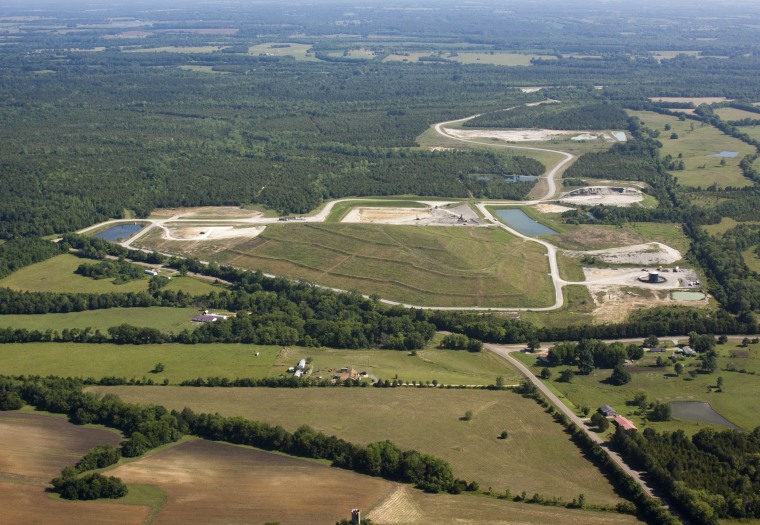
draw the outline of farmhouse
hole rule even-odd
[[[613,417],[618,415],[616,411],[609,405],[606,404],[601,406],[598,410],[600,413],[606,417]]]
[[[298,363],[296,368],[299,370],[303,370],[304,369],[306,365],[306,361],[305,359],[301,359]]]
[[[152,276],[157,276],[159,275],[158,271],[150,269],[145,269],[144,272],[144,274]]]
[[[650,348],[649,351],[651,353],[665,353],[667,349],[663,348]]]
[[[208,315],[196,315],[198,316],[194,316],[192,320],[196,322],[204,323],[217,321],[217,317],[216,316]]]
[[[613,423],[619,427],[623,428],[625,430],[637,430],[637,427],[628,419],[622,416],[618,415],[613,419]]]

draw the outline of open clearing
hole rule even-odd
[[[60,331],[65,328],[76,328],[83,329],[89,327],[93,330],[100,330],[105,333],[108,328],[127,323],[133,326],[155,328],[165,332],[172,332],[177,333],[184,329],[193,330],[197,325],[192,322],[192,317],[198,314],[198,310],[191,308],[150,307],[148,308],[117,308],[65,313],[33,314],[14,314],[0,315],[0,327],[10,327],[18,329],[39,330],[43,332],[48,329]]]
[[[248,54],[258,56],[291,56],[297,60],[314,61],[318,60],[309,50],[312,48],[311,44],[289,43],[265,43],[249,47]]]
[[[167,501],[153,521],[153,525],[168,524],[243,524],[273,522],[292,524],[332,523],[348,516],[352,508],[368,509],[393,490],[394,485],[390,482],[313,462],[234,445],[202,440],[190,440],[122,466],[108,472],[128,483],[155,484],[167,494]]]
[[[0,412],[0,510],[3,523],[52,523],[68,525],[87,524],[106,524],[111,525],[142,524],[148,513],[148,507],[109,502],[68,502],[52,498],[44,491],[51,479],[57,476],[62,468],[74,464],[92,447],[99,444],[117,445],[121,440],[120,434],[114,432],[72,425],[64,418],[38,414],[14,412]]]
[[[691,121],[681,121],[677,118],[652,112],[640,111],[628,111],[630,115],[639,117],[644,126],[661,131],[660,140],[663,144],[661,156],[671,155],[675,159],[682,153],[685,170],[670,171],[678,180],[681,185],[706,188],[713,184],[721,188],[729,186],[740,187],[751,185],[752,181],[744,177],[739,165],[743,157],[755,151],[753,147],[723,133],[716,128]],[[710,156],[723,151],[737,152],[737,157],[731,158]],[[676,133],[679,139],[670,139],[672,133]],[[670,130],[664,130],[665,125],[670,125]]]
[[[551,141],[557,139],[568,139],[580,142],[591,142],[595,141],[610,142],[614,143],[618,141],[612,133],[604,132],[599,132],[594,134],[584,131],[537,129],[476,129],[446,128],[446,132],[450,135],[454,137],[466,139],[492,139],[509,142],[534,142]]]
[[[561,195],[559,201],[565,203],[590,206],[599,205],[627,207],[645,200],[641,191],[635,188],[608,186],[590,186],[576,189]]]
[[[692,103],[696,106],[703,104],[710,104],[728,101],[727,97],[649,97],[654,102],[664,102],[687,103]]]
[[[186,242],[168,241],[150,233],[139,240],[142,246],[164,252],[179,253],[292,278],[309,280],[322,285],[369,294],[381,294],[383,298],[405,303],[434,306],[487,306],[500,307],[545,306],[551,302],[553,291],[548,275],[548,263],[543,248],[533,243],[516,238],[498,228],[478,228],[305,223],[285,225],[272,224],[255,239],[230,239],[211,242]]]
[[[229,206],[210,206],[206,207],[166,208],[154,209],[149,218],[206,219],[248,219],[259,218],[263,216],[262,212],[239,207]]]
[[[724,107],[713,110],[723,121],[730,121],[748,119],[756,120],[760,119],[760,113],[757,113],[730,107]]]
[[[259,378],[268,376],[280,348],[276,346],[256,346],[237,344],[211,344],[183,345],[177,344],[145,345],[84,344],[70,343],[0,344],[0,368],[5,374],[48,375],[101,378],[106,376],[150,378],[159,383],[166,377],[174,384],[183,380],[209,376]],[[157,374],[149,373],[158,361],[165,365],[165,371]],[[261,355],[255,357],[257,350]]]
[[[619,501],[608,482],[591,463],[586,460],[564,432],[536,403],[510,392],[429,388],[313,388],[306,392],[296,389],[153,387],[96,387],[94,391],[117,393],[124,401],[160,404],[177,410],[187,406],[198,412],[216,412],[228,416],[241,416],[281,425],[292,432],[302,424],[307,424],[320,431],[362,444],[388,439],[403,449],[415,449],[438,456],[450,462],[456,476],[477,482],[484,488],[491,486],[497,493],[509,488],[515,493],[522,491],[562,497],[569,501],[582,492],[590,503],[615,503]],[[469,409],[475,416],[469,422],[458,419]],[[509,431],[509,439],[505,441],[496,438],[503,429]]]
[[[462,495],[455,496],[426,494],[406,486],[399,486],[390,496],[366,515],[380,525],[420,525],[434,523],[454,523],[462,525],[562,525],[574,524],[595,525],[605,525],[642,523],[634,517],[611,513],[604,513],[546,507],[500,500],[484,496]]]
[[[382,380],[390,380],[399,379],[405,382],[430,382],[434,380],[443,385],[487,385],[494,384],[496,376],[504,376],[506,384],[517,384],[521,379],[521,375],[505,361],[486,352],[474,353],[433,348],[418,350],[416,357],[405,351],[379,350],[343,350],[323,348],[319,349],[295,347],[290,347],[280,351],[274,363],[271,375],[278,375],[286,372],[287,368],[293,366],[301,359],[311,359],[311,376],[330,378],[342,367],[350,368],[373,375]]]
[[[218,240],[222,239],[243,238],[254,238],[261,234],[265,228],[264,226],[253,226],[247,227],[225,226],[199,225],[201,226],[186,225],[185,223],[164,223],[161,228],[164,238],[168,240],[181,241]]]
[[[645,422],[636,412],[638,407],[626,406],[625,402],[631,400],[637,392],[645,392],[649,400],[658,400],[662,402],[679,401],[693,401],[706,402],[723,417],[746,430],[750,430],[760,425],[760,413],[756,409],[756,400],[760,393],[760,375],[726,371],[726,367],[730,364],[738,370],[760,373],[760,345],[750,345],[749,349],[739,348],[733,343],[716,347],[720,370],[713,374],[699,374],[692,379],[687,373],[699,366],[698,358],[686,358],[681,362],[686,367],[682,377],[676,377],[673,366],[668,359],[668,366],[662,368],[654,366],[656,357],[652,354],[648,354],[634,366],[625,367],[632,375],[631,382],[623,386],[614,386],[601,382],[610,376],[612,370],[595,370],[588,376],[576,375],[570,383],[561,383],[555,381],[563,367],[553,368],[553,379],[547,382],[553,389],[560,392],[577,407],[588,406],[595,409],[604,404],[609,404],[623,415],[630,418],[641,429],[650,426],[658,430],[674,430],[681,428],[689,434],[709,426],[721,430],[726,428],[705,423],[682,421],[661,422]],[[718,375],[724,378],[723,393],[710,388],[715,386]],[[518,358],[526,364],[535,365],[535,356],[522,355]],[[533,372],[540,373],[542,365],[532,367]],[[668,358],[671,351],[663,355]]]
[[[482,224],[475,212],[466,203],[452,208],[445,208],[435,205],[424,208],[363,207],[353,207],[340,221],[344,223],[375,224],[415,225],[424,226],[477,226]]]
[[[90,293],[118,293],[146,291],[148,287],[148,279],[140,279],[122,284],[114,284],[112,279],[103,279],[97,280],[74,273],[80,264],[94,264],[96,260],[80,258],[70,254],[63,254],[41,262],[25,267],[0,280],[0,287],[5,287],[20,291],[43,292]],[[220,289],[204,281],[188,277],[173,277],[164,290],[183,290],[194,295],[206,294]]]

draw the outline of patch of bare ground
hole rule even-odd
[[[575,208],[553,204],[542,203],[534,206],[533,208],[540,213],[562,213],[573,210]]]
[[[680,252],[664,244],[656,242],[640,244],[600,250],[578,251],[572,251],[566,252],[566,255],[573,257],[592,256],[607,263],[616,264],[630,264],[640,266],[649,266],[665,264],[671,264],[681,260],[682,256]]]
[[[598,205],[627,207],[643,200],[643,194],[637,189],[626,187],[604,186],[590,186],[576,189],[561,195],[559,201],[566,203],[588,205]]]
[[[51,498],[45,491],[51,479],[59,474],[63,467],[74,464],[92,447],[99,444],[118,444],[122,439],[117,433],[106,430],[87,428],[70,424],[66,419],[47,415],[10,412],[0,412],[0,522],[11,524],[46,524],[67,525],[90,524],[121,525],[142,524],[147,517],[150,509],[146,506],[120,504],[115,502],[70,502]]]
[[[208,206],[204,207],[160,208],[153,211],[151,215],[159,218],[163,217],[192,218],[223,218],[227,219],[240,218],[258,218],[263,215],[261,212],[233,206]]]
[[[578,250],[589,250],[604,249],[624,245],[633,245],[645,242],[647,240],[635,233],[623,229],[592,225],[584,225],[578,228],[562,234],[556,238],[562,248]]]
[[[455,523],[461,525],[609,525],[642,523],[633,516],[550,507],[500,500],[489,497],[473,495],[440,495],[427,494],[405,487],[400,487],[385,501],[366,515],[379,525],[421,525],[431,523]]]
[[[393,489],[393,484],[384,480],[326,466],[318,463],[233,445],[194,439],[114,469],[111,473],[129,483],[143,483],[157,485],[167,494],[168,500],[154,520],[152,524],[241,524],[275,522],[294,524],[332,523],[349,516],[351,508],[369,509]]]
[[[669,290],[658,291],[614,285],[588,286],[595,305],[592,315],[595,324],[603,324],[624,322],[633,311],[661,306],[668,306],[679,305],[693,307],[708,307],[709,299],[698,301],[675,301],[671,299]]]
[[[108,444],[117,445],[122,439],[117,433],[105,430],[85,428],[71,424],[66,419],[38,414],[30,414],[14,412],[0,412],[0,472],[4,475],[14,475],[21,476],[44,486],[66,466],[76,463],[92,447],[99,444]]]

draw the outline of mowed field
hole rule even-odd
[[[489,352],[472,353],[465,351],[458,351],[439,349],[429,345],[427,349],[417,351],[417,355],[391,350],[346,350],[323,348],[317,349],[311,348],[291,347],[280,351],[272,369],[272,375],[278,375],[286,372],[287,368],[293,366],[301,359],[311,359],[312,376],[331,377],[340,367],[353,368],[360,372],[364,371],[381,379],[391,381],[395,379],[405,382],[430,382],[434,380],[443,385],[493,385],[497,376],[502,376],[507,384],[519,383],[521,375],[505,361]]]
[[[166,493],[167,501],[152,521],[153,525],[196,524],[261,524],[271,522],[298,524],[332,523],[349,516],[352,508],[369,509],[394,489],[394,483],[313,462],[230,444],[201,440],[189,440],[109,471],[109,475],[117,476],[127,483],[154,484]]]
[[[5,374],[18,375],[49,375],[102,378],[107,376],[149,378],[159,383],[166,379],[173,383],[178,383],[184,380],[210,376],[260,378],[268,376],[280,348],[275,346],[256,346],[237,344],[211,344],[183,345],[177,344],[145,345],[84,344],[74,343],[29,343],[25,344],[0,344],[0,368]],[[164,372],[154,374],[150,372],[159,361],[165,365]]]
[[[642,523],[633,516],[550,507],[513,502],[480,495],[440,495],[427,494],[407,486],[399,486],[390,496],[369,512],[367,516],[379,525],[389,524],[398,525],[424,525],[434,523],[446,524],[453,523],[464,525],[563,525],[581,524],[586,525],[608,525]]]
[[[38,414],[11,412],[0,412],[0,522],[10,524],[48,524],[52,523],[64,525],[93,524],[119,525],[142,524],[148,515],[149,507],[141,505],[131,505],[109,501],[87,502],[71,502],[54,499],[44,491],[51,479],[59,475],[62,468],[74,464],[92,447],[99,444],[117,445],[121,440],[120,434],[114,432],[72,425],[64,418]]]
[[[650,401],[670,402],[675,401],[696,401],[709,403],[712,408],[725,418],[746,430],[751,430],[760,425],[760,414],[756,409],[756,400],[760,394],[760,375],[723,370],[731,363],[736,369],[760,374],[760,345],[750,345],[747,349],[728,344],[718,346],[720,370],[712,374],[698,374],[693,380],[687,373],[699,366],[698,358],[688,358],[681,362],[686,367],[682,377],[676,377],[672,363],[662,368],[654,366],[655,358],[649,353],[635,366],[625,367],[632,375],[631,382],[623,386],[613,386],[603,382],[611,375],[611,370],[596,370],[587,376],[576,375],[570,383],[561,383],[556,381],[563,367],[552,368],[553,378],[544,382],[568,401],[570,405],[576,407],[589,406],[593,410],[604,404],[608,404],[633,421],[640,429],[649,426],[657,430],[669,430],[682,429],[690,434],[706,427],[726,429],[720,426],[682,420],[661,423],[645,422],[640,415],[635,414],[638,408],[625,405],[638,392],[645,392]],[[535,366],[535,356],[521,354],[517,357],[530,366],[534,373],[540,373],[542,366]],[[710,388],[714,387],[720,375],[724,380],[723,393]]]
[[[677,118],[652,112],[640,111],[628,111],[630,115],[639,117],[645,126],[661,132],[659,139],[663,144],[660,156],[670,155],[675,158],[682,152],[685,169],[671,172],[683,186],[701,187],[706,188],[714,183],[721,187],[741,187],[751,185],[753,182],[743,176],[739,164],[744,156],[755,152],[753,147],[723,133],[714,127],[689,120],[681,121]],[[733,158],[710,157],[723,151],[731,151],[739,153]],[[671,133],[676,133],[679,139],[670,139]],[[670,130],[664,131],[665,124],[672,126]],[[726,162],[721,166],[721,160]]]
[[[456,476],[478,482],[481,487],[501,492],[508,488],[514,493],[526,492],[561,497],[568,501],[584,492],[589,503],[615,504],[620,500],[609,483],[590,462],[585,459],[560,426],[533,401],[511,392],[430,388],[325,388],[297,389],[153,387],[95,387],[92,391],[118,394],[124,401],[161,404],[169,408],[181,409],[187,406],[198,412],[218,413],[228,416],[240,416],[282,426],[292,432],[304,423],[325,433],[363,444],[388,439],[403,449],[415,449],[441,457],[450,463]],[[474,413],[470,421],[459,420],[468,409]],[[497,439],[503,429],[509,432],[508,440]]]
[[[197,325],[191,319],[200,312],[196,309],[190,308],[149,307],[147,308],[117,308],[78,312],[47,314],[14,314],[0,315],[0,328],[6,327],[45,331],[49,329],[59,331],[65,328],[76,328],[83,329],[89,327],[93,330],[100,330],[105,333],[108,328],[126,323],[133,326],[155,328],[165,332],[179,332],[184,329],[193,330]]]
[[[551,303],[553,295],[545,251],[539,245],[518,239],[498,228],[454,227],[432,227],[344,224],[289,224],[268,226],[256,239],[229,239],[224,245],[219,241],[207,244],[203,242],[181,243],[163,240],[149,234],[144,242],[152,248],[178,253],[192,253],[197,257],[292,278],[304,279],[327,286],[379,295],[384,299],[425,306],[472,306],[505,307],[545,306]]]
[[[97,280],[76,274],[76,269],[82,264],[92,264],[96,262],[90,259],[80,258],[70,254],[63,254],[39,263],[25,267],[0,280],[0,286],[22,291],[41,292],[90,293],[121,293],[147,291],[148,287],[148,279],[140,279],[121,284],[114,284],[113,279],[101,279]],[[164,290],[181,290],[194,295],[206,294],[220,289],[207,282],[189,277],[173,277]]]

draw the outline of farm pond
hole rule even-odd
[[[525,235],[535,236],[542,235],[553,235],[558,233],[546,226],[531,218],[521,210],[517,209],[496,210],[497,215],[504,223]]]
[[[726,419],[717,412],[706,402],[686,401],[676,401],[671,403],[672,417],[685,420],[710,423],[716,424],[730,428],[740,430],[740,428]]]
[[[113,226],[95,235],[96,238],[105,239],[109,241],[114,242],[127,239],[137,232],[143,227],[139,224],[123,224],[119,225]]]

